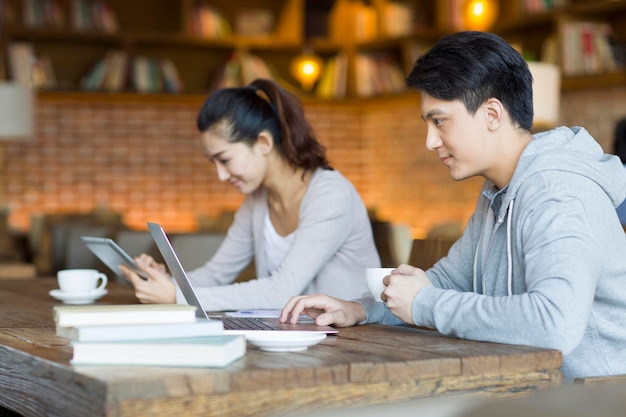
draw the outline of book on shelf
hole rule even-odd
[[[184,88],[184,84],[180,75],[177,68],[172,60],[167,58],[160,59],[160,66],[163,82],[164,89],[168,92],[177,94],[183,92]]]
[[[527,13],[531,14],[545,12],[549,10],[557,8],[561,8],[565,6],[569,3],[569,0],[523,0],[523,4],[525,9]]]
[[[212,91],[222,88],[240,87],[241,83],[240,79],[241,77],[241,65],[238,59],[233,56],[222,63],[217,69],[213,77],[209,90]]]
[[[93,67],[81,80],[80,84],[82,89],[90,91],[97,91],[102,90],[114,92],[123,90],[126,84],[128,69],[128,55],[123,51],[112,50],[106,53],[106,55],[99,61]]]
[[[360,41],[374,40],[378,35],[378,14],[375,7],[363,1],[341,1],[336,3],[329,15],[330,38],[337,41],[345,39],[352,39]]]
[[[108,91],[121,91],[125,88],[128,70],[129,61],[128,54],[123,51],[109,51],[106,56],[105,59],[107,63],[107,70],[103,84],[104,89]]]
[[[355,39],[361,41],[367,41],[376,39],[379,35],[378,30],[378,14],[376,9],[374,6],[359,2],[352,2],[351,5],[353,9],[352,13],[348,16],[354,16],[353,29]]]
[[[211,91],[221,88],[236,87],[244,86],[259,78],[278,80],[274,70],[259,56],[247,53],[240,52],[232,54],[217,70],[211,82]]]
[[[148,92],[163,92],[164,90],[163,76],[162,75],[159,62],[153,58],[148,58],[148,70],[149,84],[150,86]]]
[[[54,89],[57,85],[55,72],[50,57],[46,55],[39,56],[32,63],[32,85],[35,89],[48,90]]]
[[[276,78],[267,63],[259,56],[247,53],[240,54],[242,82],[244,86],[259,78],[275,80]]]
[[[185,367],[224,367],[244,356],[246,351],[246,344],[245,337],[241,335],[223,335],[193,338],[180,338],[134,341],[82,342],[72,342],[73,356],[69,362],[73,365],[131,365]]]
[[[10,42],[7,47],[7,51],[10,73],[13,81],[26,86],[32,86],[32,64],[35,58],[34,49],[32,44],[27,42]]]
[[[347,90],[347,73],[348,59],[346,53],[338,53],[338,54],[329,58],[325,64],[322,75],[314,91],[316,96],[323,99],[338,99],[345,98]]]
[[[398,37],[410,35],[413,31],[413,27],[415,19],[415,11],[414,7],[408,4],[395,2],[389,2],[384,5],[381,15],[381,21],[380,25],[385,36],[394,37]]]
[[[341,52],[337,54],[336,59],[334,70],[333,83],[333,98],[345,98],[347,93],[348,62],[348,58],[346,53]]]
[[[80,306],[76,305],[60,306],[55,306],[53,312],[53,318],[57,328],[71,326],[94,325],[135,324],[160,323],[187,323],[196,321],[196,307],[182,304],[127,304],[125,305],[90,305]]]
[[[190,18],[189,29],[191,35],[210,39],[219,38],[232,35],[232,32],[229,23],[218,11],[215,7],[208,5],[197,3]]]
[[[71,18],[72,26],[75,30],[84,31],[96,31],[106,33],[114,33],[118,31],[118,24],[117,19],[110,6],[105,1],[83,0],[72,0],[71,7]]]
[[[355,61],[356,87],[356,95],[362,97],[368,97],[374,95],[375,93],[374,83],[372,82],[374,69],[372,60],[364,54],[357,54]]]
[[[153,64],[150,58],[143,56],[136,56],[132,61],[132,84],[135,90],[141,93],[148,93],[156,91],[156,87],[153,83],[153,71],[151,68]]]
[[[267,36],[271,35],[274,27],[274,15],[271,9],[256,8],[252,9],[245,8],[237,12],[235,19],[235,33],[240,36],[254,37],[255,36]]]
[[[403,92],[406,88],[404,75],[397,60],[393,58],[390,54],[382,53],[376,53],[374,54],[358,54],[356,58],[356,89],[357,95],[364,97],[383,94]]]
[[[51,27],[62,27],[65,23],[65,17],[58,0],[24,0],[23,4],[22,15],[24,25],[30,28]]]
[[[612,72],[618,70],[618,65],[613,52],[610,41],[612,34],[611,26],[605,22],[572,21],[563,22],[560,28],[561,38],[563,43],[562,48],[562,58],[561,60],[564,76],[591,75]]]
[[[328,59],[324,66],[322,74],[319,81],[316,86],[314,91],[316,96],[323,99],[329,99],[333,98],[333,94],[336,62],[337,61],[336,56],[333,56]]]
[[[82,342],[129,341],[181,338],[215,336],[219,336],[223,334],[223,325],[221,321],[217,320],[198,319],[192,322],[170,323],[120,324],[102,325],[89,325],[56,327],[56,335],[73,341]]]
[[[107,63],[105,59],[102,59],[97,62],[87,74],[82,77],[80,81],[80,85],[81,89],[89,91],[96,91],[102,88],[103,82],[105,78],[107,70]]]

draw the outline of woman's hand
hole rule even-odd
[[[416,295],[423,287],[432,285],[423,270],[409,265],[404,264],[399,266],[388,276],[384,278],[383,283],[387,286],[380,297],[386,304],[389,310],[397,317],[409,324],[413,324],[412,311],[412,307],[413,301]]]
[[[168,273],[167,273],[164,265],[156,262],[151,256],[143,254],[134,259],[136,264],[146,275],[147,279],[141,278],[137,273],[121,264],[120,269],[125,277],[131,284],[134,288],[136,296],[141,303],[176,303],[176,287],[171,281]]]
[[[304,314],[314,318],[316,324],[321,326],[330,325],[335,325],[339,327],[348,327],[365,320],[366,314],[362,306],[356,302],[342,300],[321,294],[316,295],[304,296],[298,296],[292,297],[282,309],[279,319],[283,323],[288,321],[294,324],[298,321],[299,316]]]

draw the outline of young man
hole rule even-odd
[[[401,265],[385,280],[384,303],[376,303],[370,295],[356,301],[344,301],[322,295],[293,297],[282,310],[281,319],[294,321],[300,313],[314,316],[319,324],[350,325],[375,322],[389,324],[408,323],[435,328],[443,334],[467,339],[560,349],[564,355],[563,372],[566,381],[579,376],[604,375],[626,373],[626,239],[614,208],[626,198],[626,172],[617,157],[605,155],[594,139],[581,127],[559,128],[532,136],[529,132],[533,118],[532,97],[532,77],[522,56],[497,35],[478,32],[461,32],[443,38],[428,52],[418,59],[407,80],[408,85],[420,91],[422,117],[427,124],[426,147],[436,152],[456,181],[480,175],[486,179],[475,209],[462,236],[442,260],[425,272],[408,265]]]

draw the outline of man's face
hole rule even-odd
[[[430,150],[436,151],[442,163],[448,167],[452,178],[457,181],[479,175],[485,176],[497,161],[497,156],[489,142],[487,128],[488,111],[484,105],[479,108],[474,116],[470,115],[462,102],[458,100],[451,101],[437,99],[422,91],[421,96],[421,114],[427,125],[426,147]]]

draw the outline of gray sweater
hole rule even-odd
[[[203,266],[188,274],[200,300],[206,308],[214,311],[254,308],[282,308],[291,296],[303,294],[326,293],[342,298],[354,298],[366,293],[365,268],[380,266],[380,260],[374,243],[371,226],[365,206],[353,185],[337,171],[319,169],[313,174],[300,208],[299,222],[294,241],[278,268],[269,276],[264,245],[264,220],[268,210],[266,189],[262,188],[247,196],[239,209],[223,243],[213,257]],[[254,257],[257,279],[241,283],[231,284]],[[177,288],[177,301],[185,303],[182,294]]]
[[[583,128],[559,128],[536,135],[522,154],[510,184],[500,191],[487,181],[463,235],[451,249],[448,255],[426,272],[433,285],[418,292],[411,307],[414,324],[437,328],[443,334],[474,340],[555,348],[562,351],[564,360],[562,370],[566,381],[575,377],[626,373],[626,238],[614,208],[626,198],[626,172],[617,157],[604,154],[600,146]],[[367,298],[361,301],[368,314],[367,322],[399,323],[383,304]]]

